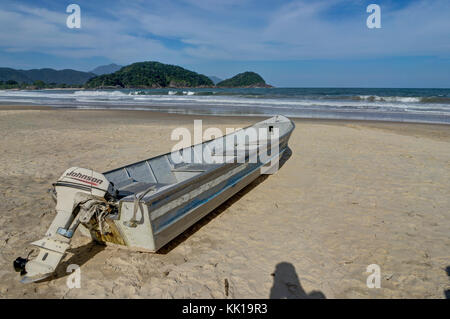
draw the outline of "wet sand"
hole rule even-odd
[[[243,127],[254,123],[261,118],[192,116],[140,111],[68,110],[43,107],[0,106],[0,298],[270,298],[443,298],[450,285],[446,270],[450,263],[450,126],[437,125],[351,121],[297,120],[290,142],[290,153],[283,166],[275,175],[260,178],[217,209],[156,254],[141,253],[118,248],[95,245],[78,233],[74,237],[73,246],[52,280],[28,285],[20,284],[11,262],[18,256],[25,256],[30,242],[41,238],[54,217],[54,203],[47,191],[64,170],[72,166],[88,167],[100,172],[170,151],[175,142],[170,140],[171,131],[177,127],[193,128],[193,119],[203,119],[203,128]],[[69,264],[81,265],[81,289],[69,289],[66,284]],[[381,288],[368,289],[366,267],[375,263],[381,268]]]

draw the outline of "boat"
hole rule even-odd
[[[79,228],[81,233],[89,235],[94,241],[105,244],[118,245],[145,252],[156,252],[228,199],[263,174],[272,174],[277,171],[280,158],[288,148],[288,142],[295,125],[289,118],[278,115],[253,125],[205,142],[196,144],[102,173],[86,168],[73,167],[66,170],[53,186],[52,194],[56,202],[56,215],[43,238],[30,244],[39,249],[35,256],[26,258],[18,257],[14,262],[14,267],[21,275],[21,282],[26,283],[39,281],[52,275],[68,249],[75,231]]]

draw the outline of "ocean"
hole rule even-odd
[[[188,114],[211,115],[249,115],[268,116],[280,114],[290,117],[303,118],[373,120],[450,124],[450,89],[402,89],[360,88],[270,88],[236,89],[204,88],[200,89],[131,89],[109,90],[0,90],[0,104],[46,105],[58,108],[142,110]]]

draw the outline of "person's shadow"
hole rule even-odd
[[[444,291],[444,294],[446,299],[450,299],[450,289],[448,289]],[[447,266],[446,269],[447,276],[449,276],[450,278],[450,266]]]
[[[326,299],[325,295],[319,291],[313,291],[309,294],[305,292],[301,285],[297,274],[295,268],[291,263],[286,262],[282,262],[277,265],[275,271],[272,275],[274,280],[273,285],[270,292],[270,299]]]

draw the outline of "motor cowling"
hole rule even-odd
[[[45,235],[50,236],[56,233],[59,227],[67,229],[72,221],[72,213],[75,207],[78,203],[74,201],[76,194],[80,192],[103,198],[108,193],[113,194],[113,187],[103,174],[88,169],[76,167],[72,167],[65,171],[54,185],[57,201],[55,210],[62,218],[55,219]],[[62,222],[66,219],[66,223]]]
[[[80,222],[86,222],[88,212],[84,211],[82,215],[79,214],[80,209],[80,205],[86,205],[88,201],[92,204],[106,202],[105,197],[114,193],[113,185],[108,181],[104,175],[89,169],[73,167],[65,171],[54,185],[54,191],[56,195],[56,215],[45,235],[42,239],[36,241],[30,244],[40,248],[39,254],[32,260],[25,259],[19,257],[14,263],[14,268],[24,276],[21,281],[25,283],[40,280],[52,274],[61,260],[67,250],[70,246],[71,239]]]

